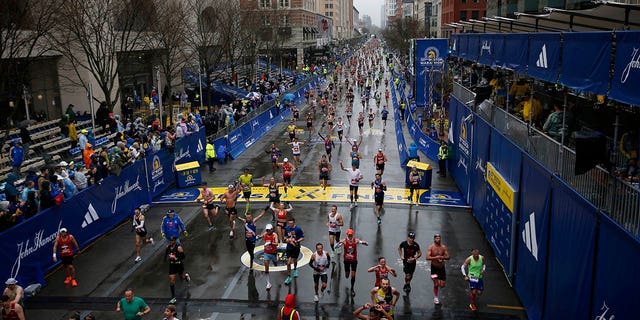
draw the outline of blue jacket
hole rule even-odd
[[[10,161],[10,165],[14,167],[17,167],[21,165],[24,159],[23,150],[22,146],[12,146],[9,152]]]
[[[163,219],[162,223],[161,230],[167,239],[170,239],[171,237],[175,237],[179,239],[180,233],[186,231],[185,226],[182,221],[176,213],[172,219],[168,213]]]

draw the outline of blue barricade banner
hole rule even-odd
[[[88,188],[61,205],[43,211],[26,221],[0,234],[0,254],[4,263],[0,265],[0,276],[5,278],[16,277],[25,286],[37,282],[45,285],[44,275],[57,265],[53,261],[51,256],[53,244],[60,228],[67,228],[70,234],[74,235],[82,249],[92,241],[131,216],[134,208],[148,202],[148,195],[144,165],[144,161],[138,161],[123,169],[120,176],[111,176],[107,178],[99,185]]]
[[[445,62],[448,55],[448,39],[416,39],[415,66],[415,72],[414,93],[416,105],[421,106],[427,105],[429,101],[435,101],[432,96],[430,100],[429,94],[435,94],[435,85],[436,79],[441,79],[445,66]],[[402,91],[401,98],[404,98]]]
[[[494,55],[493,53],[494,61],[493,65],[495,66],[502,67],[506,66],[505,49],[506,43],[505,38],[505,34],[496,34],[493,38],[494,44],[492,49],[495,50]]]
[[[455,117],[452,121],[453,131],[455,138],[454,142],[453,155],[450,159],[448,167],[459,188],[469,204],[470,203],[468,194],[469,190],[469,179],[471,160],[472,128],[471,120],[465,120],[472,112],[462,103],[455,98],[452,98],[450,104],[456,106],[457,110]]]
[[[562,70],[559,81],[563,85],[576,89],[581,92],[589,92],[602,95],[606,95],[608,89],[610,76],[609,72],[610,68],[612,47],[612,32],[568,32],[563,34],[563,57],[571,57],[562,59]]]
[[[621,102],[637,106],[640,105],[640,77],[640,31],[616,31],[615,34],[616,39],[615,58],[613,78],[611,82],[611,89],[609,94],[610,98],[614,99]]]
[[[597,209],[563,182],[554,179],[552,198],[548,261],[547,268],[550,272],[547,274],[545,303],[543,319],[588,319],[591,311],[587,306],[586,300],[592,295],[593,270],[597,219],[598,213]]]
[[[547,246],[549,233],[551,186],[552,175],[542,166],[526,155],[523,160],[521,183],[519,227],[516,231],[517,239],[517,259],[515,281],[514,286],[527,313],[528,319],[542,319],[542,312],[544,304],[547,255]]]
[[[561,48],[560,41],[560,33],[530,33],[529,45],[528,68],[528,75],[540,79],[555,83],[558,77],[560,64],[560,52]]]
[[[398,146],[397,147],[397,151],[398,149],[400,163],[402,167],[405,167],[409,157],[408,152],[405,141],[402,127],[402,123],[400,119],[400,114],[398,106],[398,103],[396,95],[396,89],[391,89],[391,95],[394,112],[394,120],[396,137]]]
[[[460,38],[460,34],[453,34],[452,33],[450,42],[451,54],[454,56],[459,57],[459,52]]]
[[[149,178],[151,198],[154,198],[162,193],[170,186],[176,182],[176,176],[174,170],[173,161],[174,157],[166,150],[161,150],[158,152],[151,155],[146,158],[147,172]]]
[[[625,230],[604,214],[600,214],[600,219],[594,287],[593,292],[592,318],[605,320],[614,319],[630,319],[637,318],[638,296],[636,292],[640,283],[640,275],[637,264],[632,262],[637,260],[640,255],[640,242]],[[622,258],[626,256],[629,260]]]
[[[511,69],[517,73],[525,73],[527,65],[529,49],[528,50],[529,34],[525,33],[509,33],[505,35],[505,40],[508,45],[505,44],[502,59],[504,59],[504,67]]]
[[[481,34],[479,41],[479,53],[477,61],[484,65],[491,66],[494,64],[495,58],[494,60],[495,49],[497,34],[488,33],[490,34]]]
[[[470,33],[469,35],[468,33],[467,54],[466,59],[470,60],[477,61],[479,53],[479,36],[478,34]]]
[[[517,188],[519,184],[522,155],[523,151],[510,140],[497,130],[492,131],[490,154],[490,158],[493,164],[496,168],[502,174],[509,184]]]
[[[174,164],[180,164],[188,162],[197,161],[201,163],[205,161],[206,132],[202,129],[182,138],[178,139],[175,144]]]
[[[421,151],[430,159],[437,162],[438,161],[437,154],[438,156],[439,143],[435,141],[426,135],[415,122],[411,113],[408,113],[406,120],[409,132]]]
[[[476,117],[474,132],[474,147],[472,169],[470,179],[470,191],[471,189],[469,202],[474,209],[474,215],[484,207],[485,207],[487,197],[486,196],[487,188],[485,176],[486,176],[486,164],[489,158],[489,150],[491,138],[491,127],[485,120],[480,117]]]

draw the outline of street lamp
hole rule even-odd
[[[162,95],[161,83],[160,72],[160,66],[156,66],[157,81],[158,93],[158,99],[159,115],[161,127],[164,122],[163,121],[163,114]]]

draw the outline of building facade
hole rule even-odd
[[[461,21],[467,21],[471,19],[480,20],[487,15],[487,0],[442,0],[441,25],[445,25],[451,23]],[[452,29],[445,29],[441,35],[443,37],[449,37],[454,30]]]
[[[353,15],[353,0],[319,0],[318,4],[319,6],[317,13],[325,15],[333,20],[333,35],[334,39],[339,40],[350,39],[353,35],[354,22]]]

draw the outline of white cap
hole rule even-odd
[[[230,184],[229,186],[228,184],[228,188],[230,188],[230,189],[235,187],[233,186],[235,185]]]
[[[272,224],[267,224],[265,227],[266,230],[273,230],[273,228]]]
[[[55,175],[57,180],[64,180],[64,178],[60,175],[56,175],[58,174]]]
[[[68,166],[68,163],[65,161],[61,161],[59,164],[60,167],[64,167]]]
[[[67,232],[67,229],[66,228],[62,228],[58,231],[61,232]]]
[[[377,150],[380,152],[384,151],[380,148]]]
[[[288,158],[284,158],[283,161],[284,162],[288,162]]]
[[[18,283],[18,281],[14,278],[8,278],[5,283],[7,285],[14,285]]]

